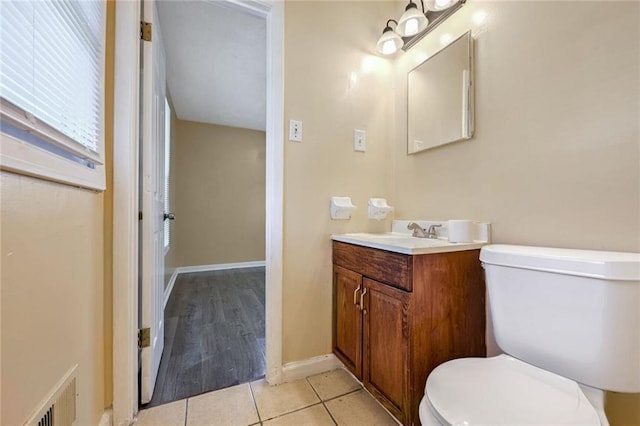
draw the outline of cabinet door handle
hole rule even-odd
[[[361,287],[359,286],[355,289],[354,294],[354,302],[353,302],[356,306],[358,305],[357,296],[358,291],[360,291]]]
[[[364,297],[367,292],[367,288],[364,288],[364,291],[361,293],[360,298],[360,309],[366,312],[366,311],[364,308]]]

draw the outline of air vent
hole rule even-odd
[[[35,413],[25,424],[25,426],[73,426],[76,420],[76,386],[77,364],[71,369],[65,375],[51,391],[48,398],[42,402],[39,408]]]
[[[53,416],[54,408],[55,407],[51,406],[49,408],[42,418],[38,421],[37,426],[53,426],[53,421],[54,423]]]

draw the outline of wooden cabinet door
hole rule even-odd
[[[334,264],[334,301],[333,305],[334,313],[333,339],[334,345],[334,353],[357,378],[362,380],[362,313],[360,307],[360,293],[362,289],[362,275],[338,266]]]
[[[364,348],[363,381],[368,390],[378,398],[398,419],[407,424],[409,394],[408,381],[408,363],[409,327],[408,323],[409,293],[369,279],[363,278],[366,293],[364,299]]]

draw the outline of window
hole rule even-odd
[[[170,211],[170,159],[171,137],[171,118],[172,114],[170,106],[166,98],[165,99],[165,126],[164,155],[164,211],[168,213]],[[164,220],[164,241],[165,255],[170,246],[170,220]]]
[[[103,158],[104,98],[104,58],[106,2],[86,0],[2,1],[0,5],[0,109],[2,149],[0,153],[0,166],[4,169],[102,191],[105,186]]]

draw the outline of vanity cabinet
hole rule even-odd
[[[333,248],[334,301],[333,306],[333,352],[378,400],[405,425],[419,425],[418,409],[428,374],[438,365],[454,358],[485,355],[485,290],[478,250],[473,250],[415,255],[407,255],[335,241]]]
[[[408,352],[408,293],[362,276],[362,275],[338,266],[334,266],[335,286],[335,318],[334,351],[353,374],[368,385],[369,390],[389,401],[395,407],[406,406],[404,387],[406,380],[404,376]]]

